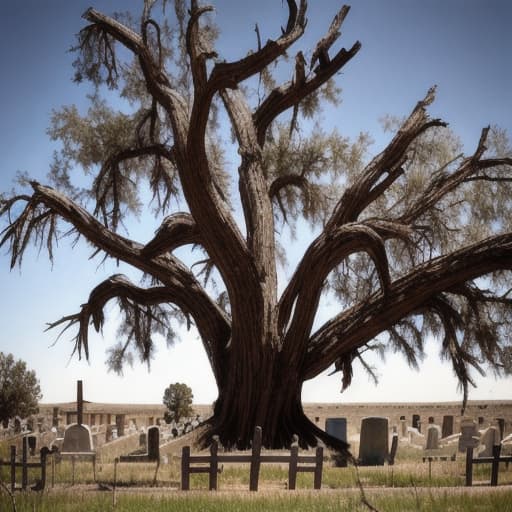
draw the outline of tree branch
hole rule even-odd
[[[371,340],[403,318],[429,305],[434,297],[445,291],[449,291],[466,282],[497,270],[512,270],[512,233],[492,237],[449,254],[434,259],[417,267],[390,285],[386,297],[381,293],[376,293],[367,300],[345,311],[323,325],[309,340],[308,351],[304,365],[304,379],[311,379],[326,369],[339,357]]]
[[[230,321],[222,310],[209,297],[190,271],[178,260],[170,255],[154,257],[150,259],[144,256],[142,245],[119,235],[109,230],[83,208],[52,188],[41,185],[36,182],[31,182],[34,192],[23,213],[6,228],[0,246],[10,240],[14,263],[21,258],[32,232],[38,226],[32,222],[33,211],[41,204],[49,214],[57,216],[70,223],[79,234],[85,237],[90,244],[114,258],[121,260],[154,277],[170,289],[176,298],[175,301],[183,305],[186,312],[193,316],[203,341],[209,343],[218,342],[222,345],[228,342],[230,334]],[[0,213],[4,214],[9,210],[3,209]],[[20,196],[25,200],[29,196]]]
[[[384,245],[384,241],[376,231],[367,225],[361,224],[345,225],[332,234],[322,234],[309,247],[295,273],[292,277],[279,302],[279,313],[278,324],[279,332],[285,335],[285,346],[293,353],[302,353],[296,347],[302,341],[305,345],[311,329],[325,279],[332,270],[351,254],[358,252],[366,252],[373,261],[377,270],[384,296],[387,296],[390,280],[388,261]],[[288,322],[290,324],[286,332],[285,331]]]
[[[141,68],[143,72],[148,90],[167,112],[172,123],[175,145],[181,154],[186,144],[186,137],[188,130],[188,123],[187,106],[185,100],[172,88],[169,80],[161,67],[162,62],[160,58],[155,62],[144,40],[140,35],[116,20],[97,11],[90,7],[82,16],[93,24],[85,28],[82,32],[86,34],[91,31],[108,34],[123,45],[138,57]],[[156,24],[151,20],[146,20],[144,32],[147,28],[147,23]],[[107,62],[100,62],[105,65],[110,66]]]
[[[186,35],[186,48],[190,59],[192,75],[195,89],[197,91],[203,90],[207,82],[207,78],[206,59],[213,58],[217,57],[216,52],[206,52],[200,47],[199,28],[199,19],[205,13],[214,11],[213,6],[207,6],[197,7],[197,1],[193,0]]]
[[[93,188],[96,200],[95,215],[102,213],[105,226],[109,228],[109,223],[108,218],[111,217],[111,227],[114,231],[117,229],[121,214],[120,210],[121,206],[121,194],[119,182],[127,179],[121,174],[120,165],[124,162],[134,159],[149,156],[153,156],[158,159],[165,158],[169,163],[174,163],[174,157],[173,150],[162,144],[151,144],[153,145],[131,148],[126,148],[111,155],[104,163],[94,181]],[[156,173],[152,173],[158,175],[151,178],[151,182],[155,191],[157,187],[155,179],[162,177]],[[113,202],[111,212],[107,211],[110,200]],[[171,193],[168,188],[166,196]]]
[[[486,175],[480,175],[478,171],[502,165],[507,166],[512,166],[512,158],[505,158],[481,159],[487,148],[485,145],[490,127],[485,127],[482,131],[478,145],[473,155],[463,160],[458,168],[453,173],[449,174],[443,169],[435,174],[432,180],[421,197],[411,205],[410,209],[401,216],[400,222],[411,223],[438,203],[444,197],[453,191],[462,184],[474,181],[490,181]],[[504,177],[501,179],[506,182],[507,178]]]
[[[398,177],[406,160],[406,154],[412,142],[420,135],[430,128],[436,126],[447,126],[439,119],[429,120],[426,110],[427,106],[433,102],[435,95],[435,86],[428,91],[425,98],[417,104],[415,108],[408,118],[402,125],[386,149],[373,159],[364,170],[354,184],[347,189],[336,206],[327,225],[327,229],[357,220],[360,213],[373,201],[385,192]],[[384,180],[380,180],[385,174],[389,174]]]
[[[175,304],[187,316],[192,316],[197,324],[202,322],[197,311],[189,309],[194,301],[195,293],[191,290],[184,290],[178,287],[158,286],[146,289],[134,285],[123,275],[115,274],[98,285],[91,291],[87,303],[83,304],[79,313],[64,317],[47,325],[49,329],[65,325],[60,335],[78,323],[78,331],[75,337],[75,345],[74,352],[78,353],[80,358],[83,350],[87,359],[89,358],[89,324],[92,323],[96,332],[100,332],[105,324],[104,307],[111,299],[118,299],[121,308],[126,316],[125,320],[129,326],[127,345],[132,339],[141,352],[143,359],[148,361],[151,353],[152,342],[152,333],[156,331],[162,334],[172,329],[170,316],[169,312],[160,309],[161,304]],[[210,338],[204,338],[202,340],[214,371],[218,370],[223,347],[216,344],[217,340]]]
[[[195,222],[192,216],[188,213],[179,212],[167,217],[163,221],[156,233],[154,238],[146,244],[142,250],[142,255],[147,258],[152,258],[164,253],[171,252],[179,247],[188,244],[201,244],[201,238]]]
[[[237,61],[229,63],[223,62],[217,63],[212,71],[209,81],[209,87],[214,92],[228,88],[235,88],[239,83],[260,72],[286,51],[293,43],[301,37],[304,31],[306,23],[305,17],[307,5],[306,0],[300,0],[300,7],[296,10],[296,4],[294,0],[287,0],[290,12],[287,29],[276,41],[270,40],[260,49],[252,53],[246,57]]]
[[[329,48],[340,35],[339,28],[349,10],[345,5],[334,19],[327,35],[318,42],[311,63],[320,58],[320,64],[315,70],[315,75],[307,81],[304,70],[304,59],[301,52],[297,55],[296,62],[295,77],[292,82],[278,87],[271,92],[254,113],[254,120],[260,146],[263,147],[267,130],[270,125],[278,116],[289,108],[297,106],[303,99],[323,85],[343,67],[361,49],[361,45],[358,41],[347,51],[344,47],[331,59],[325,57]]]

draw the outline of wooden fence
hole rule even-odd
[[[7,466],[11,468],[10,477],[11,491],[13,492],[17,489],[26,490],[28,486],[28,468],[40,468],[41,472],[41,477],[31,489],[38,490],[43,490],[46,484],[46,476],[47,460],[48,456],[54,454],[47,447],[43,447],[40,451],[40,462],[28,462],[28,442],[27,437],[24,436],[22,446],[22,458],[20,463],[16,461],[17,450],[15,445],[11,445],[10,450],[10,461],[4,461],[0,458],[0,466]],[[21,483],[21,487],[16,486],[16,468],[22,468]]]
[[[473,458],[473,447],[467,447],[466,460],[466,486],[472,486],[473,482],[473,464],[491,464],[491,477],[490,486],[498,486],[498,480],[499,466],[500,462],[507,463],[512,462],[512,456],[501,456],[501,444],[493,446],[493,457],[481,457]]]
[[[296,487],[297,472],[314,472],[314,489],[321,489],[323,462],[323,448],[317,446],[315,456],[299,455],[298,443],[294,442],[288,455],[262,455],[262,427],[255,427],[251,454],[218,454],[218,440],[214,439],[210,448],[210,455],[191,456],[189,445],[182,448],[182,467],[181,488],[186,491],[190,489],[190,474],[199,473],[207,473],[209,477],[209,490],[217,490],[218,482],[219,464],[240,463],[250,463],[250,482],[249,487],[251,491],[257,491],[261,464],[272,463],[288,464],[288,489],[293,491]]]

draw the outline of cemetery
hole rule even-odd
[[[103,406],[85,401],[82,382],[77,381],[76,401],[65,404],[42,405],[37,417],[14,420],[0,430],[0,482],[14,497],[18,491],[60,493],[71,486],[87,487],[92,492],[109,491],[115,501],[120,489],[137,493],[144,489],[155,489],[172,493],[191,490],[207,492],[224,491],[296,490],[321,492],[328,489],[354,490],[364,483],[365,492],[384,488],[405,489],[412,486],[452,489],[496,487],[510,491],[512,480],[512,402],[469,403],[464,417],[457,413],[457,404],[307,404],[306,408],[312,419],[333,436],[350,443],[353,460],[348,460],[322,446],[302,451],[296,438],[288,450],[266,450],[261,443],[262,435],[259,426],[255,431],[251,451],[227,451],[216,438],[208,450],[200,450],[195,444],[202,420],[209,412],[209,406],[194,406],[195,416],[178,423],[165,424],[160,406]]]

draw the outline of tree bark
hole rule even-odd
[[[234,352],[228,354],[224,369],[222,386],[219,386],[219,397],[214,405],[214,414],[207,422],[208,427],[199,442],[208,446],[213,435],[218,435],[222,445],[228,448],[245,449],[250,447],[255,426],[262,426],[263,444],[268,449],[288,448],[292,444],[294,436],[298,437],[300,446],[304,448],[315,446],[320,442],[347,455],[349,445],[328,435],[308,419],[303,410],[301,396],[303,380],[297,366],[292,364],[268,344],[260,353],[260,358],[248,360],[243,364]]]

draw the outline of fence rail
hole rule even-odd
[[[43,490],[46,484],[46,478],[47,460],[48,456],[54,454],[47,447],[43,447],[40,451],[40,462],[28,462],[28,440],[24,436],[22,446],[22,458],[20,463],[16,461],[17,450],[15,445],[11,445],[10,450],[10,461],[4,461],[0,458],[0,466],[7,466],[11,468],[10,475],[11,491],[13,492],[17,489],[16,484],[16,468],[22,468],[21,487],[22,490],[26,490],[28,486],[28,469],[33,468],[41,468],[41,479],[37,481],[32,488],[35,490]]]
[[[190,490],[190,474],[207,473],[209,477],[209,490],[217,490],[218,482],[219,464],[240,463],[250,463],[250,480],[249,487],[251,491],[257,491],[258,487],[261,464],[274,463],[288,464],[288,489],[293,491],[296,487],[297,472],[314,472],[314,489],[321,489],[323,462],[323,447],[317,447],[315,455],[299,455],[299,449],[297,441],[293,444],[290,450],[290,454],[284,455],[262,455],[262,432],[261,427],[255,427],[251,454],[244,455],[236,454],[218,454],[218,439],[214,439],[210,448],[210,455],[191,456],[189,446],[183,447],[181,468],[182,472],[181,485],[182,490]]]
[[[500,456],[502,444],[493,446],[493,457],[479,457],[473,458],[473,447],[467,447],[466,460],[466,486],[472,486],[473,482],[473,464],[491,464],[491,477],[490,486],[498,486],[499,463],[508,463],[512,462],[512,456]]]

